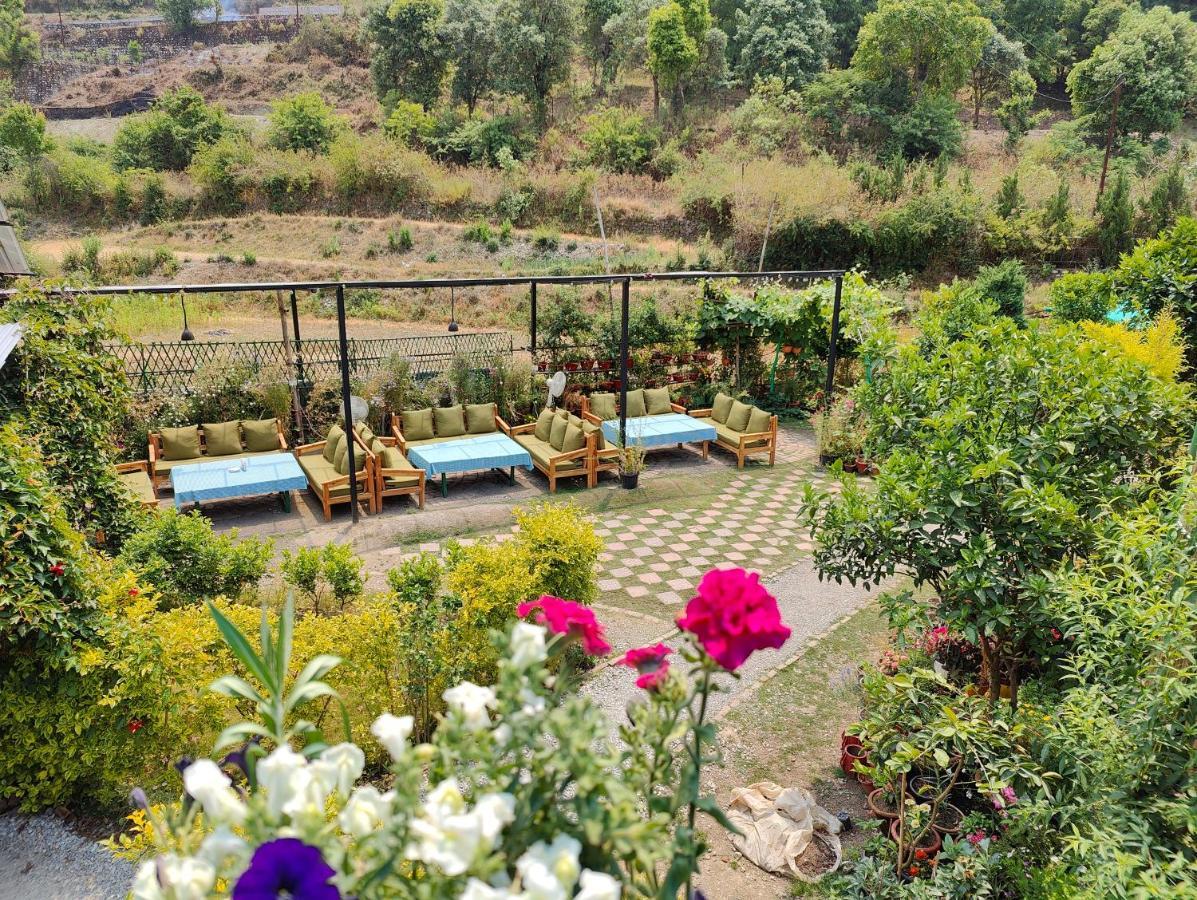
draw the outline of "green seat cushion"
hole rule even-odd
[[[752,407],[746,429],[747,433],[762,433],[770,431],[771,427],[771,415],[766,411],[756,407]]]
[[[369,443],[370,451],[379,457],[382,457],[387,447],[380,438],[374,437]]]
[[[466,434],[464,412],[461,406],[450,407],[433,409],[433,415],[436,435],[442,437],[454,437]]]
[[[736,431],[743,432],[747,431],[747,427],[752,408],[750,405],[738,401],[733,401],[733,403],[725,424],[730,428]]]
[[[435,434],[433,427],[433,410],[429,408],[417,410],[405,410],[401,412],[401,429],[405,440],[410,441],[427,440],[433,438]]]
[[[329,430],[327,435],[323,452],[323,458],[330,463],[334,463],[336,453],[344,438],[344,430],[338,425],[333,425]]]
[[[225,456],[234,455],[242,452],[240,432],[240,423],[236,421],[215,423],[204,423],[203,427],[207,456]]]
[[[586,421],[583,425],[583,433],[587,436],[592,433],[597,433],[596,445],[596,449],[601,450],[606,448],[606,441],[601,426]]]
[[[375,436],[371,428],[366,424],[361,424],[358,428],[358,433],[363,442],[366,446],[370,446],[374,440]]]
[[[492,433],[497,430],[495,418],[496,412],[494,403],[487,403],[483,404],[470,404],[465,407],[466,432],[470,434],[477,434]]]
[[[739,432],[732,429],[724,423],[713,423],[718,439],[734,448],[738,447],[743,432]],[[768,443],[767,439],[764,438],[746,442],[745,447],[755,447],[764,445]]]
[[[554,411],[546,408],[538,416],[533,434],[539,440],[547,442],[551,436],[551,429],[553,421],[557,418]]]
[[[560,416],[555,416],[552,425],[549,443],[558,453],[562,450],[565,434],[569,427],[568,419]]]
[[[718,392],[715,397],[712,406],[711,418],[716,422],[721,423],[725,423],[731,410],[734,398],[722,392]]]
[[[658,415],[672,412],[671,397],[668,388],[644,389],[644,395],[647,415]]]
[[[201,456],[199,431],[198,426],[187,426],[175,428],[162,428],[161,435],[163,458],[167,460],[174,460],[195,459]]]
[[[520,434],[515,437],[516,441],[527,450],[534,461],[547,470],[550,460],[561,452],[552,447],[549,443],[539,440],[532,435]],[[556,472],[561,472],[585,468],[585,460],[571,460],[566,462],[559,462],[556,466]]]
[[[564,453],[574,452],[582,449],[585,445],[585,436],[580,425],[569,423],[566,428],[562,443],[561,450]]]
[[[140,469],[132,472],[118,474],[119,479],[138,501],[157,503],[157,499],[148,474]]]
[[[205,456],[191,459],[175,460],[158,460],[155,464],[155,473],[160,476],[167,474],[175,467],[190,465],[205,461]],[[255,452],[242,452],[231,456],[219,457],[220,460],[229,461],[266,455],[281,452],[276,449],[271,451]]]
[[[339,475],[349,475],[348,443],[346,442],[338,450],[334,464],[335,469]],[[367,457],[365,450],[355,445],[354,448],[354,457],[355,471],[359,472],[365,468]]]
[[[616,399],[615,395],[611,393],[592,393],[589,399],[589,409],[592,414],[604,421],[612,420],[618,418]]]
[[[413,467],[402,452],[396,447],[383,447],[379,455],[383,468],[390,469],[412,469]]]
[[[242,421],[241,425],[247,450],[257,452],[276,450],[280,450],[278,429],[276,419],[271,418],[259,420]]]
[[[316,486],[320,486],[339,477],[334,465],[326,460],[322,456],[313,454],[306,454],[297,457],[297,461],[307,477],[310,483]]]
[[[636,390],[627,392],[627,407],[625,411],[627,417],[632,418],[646,416],[646,410],[645,397],[643,389]]]

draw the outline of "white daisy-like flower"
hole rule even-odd
[[[228,823],[239,824],[245,820],[247,810],[237,793],[231,786],[231,780],[214,761],[207,759],[200,759],[188,766],[183,773],[184,787],[188,794],[197,800],[210,820],[216,824]]]
[[[459,713],[466,728],[475,731],[490,727],[489,710],[495,706],[496,696],[492,688],[479,686],[468,681],[465,681],[458,685],[445,691],[443,697],[450,709]]]
[[[406,753],[410,746],[409,740],[415,722],[412,716],[397,717],[389,713],[384,713],[376,719],[371,727],[371,731],[378,740],[394,759],[398,760]]]

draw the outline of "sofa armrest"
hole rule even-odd
[[[293,454],[297,456],[304,455],[319,450],[322,452],[327,442],[328,441],[320,441],[298,446],[293,449]]]
[[[602,420],[592,413],[586,408],[589,405],[584,403],[583,409],[580,418],[592,424],[601,426]]]
[[[711,417],[713,410],[712,408],[706,408],[702,409],[692,409],[687,412],[692,417],[698,418]]]
[[[511,436],[534,432],[536,426],[535,422],[517,426],[508,426],[508,435]]]
[[[771,430],[766,432],[748,433],[741,433],[739,436],[739,446],[743,447],[748,443],[760,440],[772,440],[776,434],[776,430]]]
[[[127,473],[140,470],[149,473],[149,460],[138,460],[116,464],[114,468],[117,473]]]
[[[550,459],[554,462],[566,462],[583,458],[590,454],[592,450],[587,446],[583,446],[581,449],[555,455]]]
[[[687,410],[684,406],[678,403],[671,402],[670,406],[673,412],[680,414],[686,414]]]
[[[159,447],[160,435],[151,432],[148,436],[148,460],[151,466],[160,458],[160,445]]]
[[[511,427],[501,416],[496,413],[494,418],[497,426],[504,434],[510,435],[511,431]]]
[[[391,432],[394,439],[395,439],[400,450],[406,454],[408,442],[404,437],[399,426],[397,418],[393,417],[392,419]]]

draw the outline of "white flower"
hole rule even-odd
[[[151,859],[142,863],[137,870],[130,894],[131,900],[163,900],[163,894],[158,879],[156,860]]]
[[[214,761],[206,759],[200,759],[188,766],[182,775],[186,792],[198,801],[211,821],[218,824],[228,822],[239,824],[245,820],[246,808],[231,786],[231,781]]]
[[[549,845],[538,841],[515,864],[521,878],[521,887],[528,900],[565,900],[571,893],[580,873],[578,858],[581,848],[581,843],[568,835],[558,835]]]
[[[356,837],[363,837],[373,832],[385,824],[390,819],[392,794],[382,795],[372,784],[356,788],[338,817],[343,831]]]
[[[295,770],[291,774],[287,788],[288,798],[282,807],[282,812],[294,819],[306,818],[314,820],[323,820],[326,798],[335,781],[335,773],[330,764],[316,764]]]
[[[473,865],[483,841],[481,816],[471,813],[448,815],[436,823],[423,819],[414,819],[409,828],[416,841],[407,851],[410,857],[438,867],[447,875],[452,876],[463,874]]]
[[[397,717],[389,713],[384,713],[372,724],[371,731],[379,741],[391,755],[396,760],[402,757],[409,748],[408,740],[413,730],[414,721],[412,716]]]
[[[512,628],[510,645],[511,653],[511,663],[517,668],[522,669],[544,661],[547,657],[545,643],[546,628],[524,622],[519,622]]]
[[[502,723],[493,730],[492,735],[497,745],[501,747],[506,745],[512,739],[512,729],[508,724]]]
[[[496,701],[494,689],[479,686],[468,681],[465,681],[455,687],[446,690],[442,696],[451,709],[460,713],[466,728],[475,731],[488,727],[490,723],[488,708],[493,708]]]
[[[230,829],[223,825],[216,828],[204,838],[200,846],[198,855],[219,869],[223,862],[229,857],[235,857],[240,863],[248,860],[251,854],[251,849],[246,841],[239,837]]]
[[[514,896],[506,889],[493,887],[475,878],[469,878],[465,888],[459,896],[459,900],[510,900]]]
[[[480,797],[474,806],[474,812],[480,818],[483,837],[488,843],[493,844],[502,832],[503,828],[514,820],[515,798],[509,793],[492,793]]]
[[[294,752],[287,746],[280,746],[259,762],[256,771],[260,787],[266,791],[269,811],[272,817],[278,817],[299,788],[306,787],[311,780],[311,774],[305,773],[306,777],[301,783],[297,778],[297,774],[306,768],[306,760],[302,755]]]
[[[162,879],[174,900],[205,900],[215,882],[216,874],[214,867],[205,860],[189,857],[180,857],[174,854],[166,854],[160,858]]]
[[[583,869],[580,878],[580,890],[573,900],[620,900],[622,888],[617,880],[606,874]]]
[[[436,786],[429,794],[423,808],[424,818],[438,824],[450,815],[456,814],[466,811],[466,802],[455,779],[445,779]]]
[[[521,712],[524,716],[533,717],[539,715],[544,712],[547,706],[547,702],[544,697],[537,694],[529,688],[524,687],[521,691],[520,697],[522,705]]]
[[[363,751],[352,743],[341,743],[325,749],[321,755],[318,765],[321,769],[321,774],[329,770],[334,777],[331,785],[326,784],[326,789],[330,792],[335,790],[344,797],[348,797],[353,786],[364,770],[365,760]]]

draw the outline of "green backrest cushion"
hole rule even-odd
[[[242,421],[241,425],[247,450],[253,452],[262,452],[274,450],[280,450],[277,424],[274,418],[260,420]]]
[[[464,412],[461,406],[450,407],[433,409],[433,413],[436,435],[440,437],[453,437],[465,435],[465,425]]]
[[[344,431],[340,426],[334,424],[329,430],[326,439],[323,455],[324,459],[329,462],[335,464],[335,455],[338,448],[343,442],[344,436]]]
[[[601,426],[588,422],[584,422],[583,427],[583,431],[584,435],[588,435],[592,433],[597,433],[596,444],[596,449],[600,450],[605,449],[606,445],[605,438]]]
[[[658,415],[672,412],[671,401],[671,397],[668,388],[663,388],[645,389],[644,392],[645,403],[648,415]]]
[[[417,410],[405,410],[401,412],[401,430],[405,440],[410,441],[428,440],[435,436],[433,428],[433,410],[429,408]]]
[[[569,427],[568,419],[560,416],[555,416],[552,423],[551,432],[549,442],[554,449],[559,451],[562,450],[565,434]]]
[[[358,428],[358,433],[362,441],[366,446],[370,446],[373,441],[375,436],[371,428],[365,424],[361,424]]]
[[[646,412],[645,397],[643,389],[635,389],[637,390],[627,392],[627,401],[626,416],[630,418],[646,416]]]
[[[466,431],[470,434],[481,434],[494,432],[497,428],[495,420],[495,406],[492,402],[482,404],[470,404],[466,406],[465,413]]]
[[[201,456],[200,445],[200,438],[198,426],[186,426],[177,428],[162,428],[161,433],[161,440],[164,460],[193,459]]]
[[[566,453],[581,450],[585,445],[585,436],[580,426],[571,423],[567,425],[560,449]]]
[[[770,431],[771,427],[771,415],[766,411],[753,406],[751,410],[746,430],[749,433],[762,433]]]
[[[737,400],[733,402],[725,424],[729,428],[736,431],[743,432],[747,430],[748,423],[753,407]]]
[[[371,452],[381,457],[387,448],[379,438],[376,436],[370,440],[369,445]]]
[[[334,466],[339,475],[348,475],[349,471],[348,454],[347,450],[348,446],[348,442],[342,442],[335,459]],[[360,472],[366,467],[366,451],[360,447],[355,445],[354,449],[355,463],[356,471]]]
[[[589,399],[589,411],[598,418],[604,421],[615,420],[618,416],[615,394],[610,393],[592,393]]]
[[[240,423],[236,421],[231,422],[203,423],[203,428],[207,454],[211,456],[222,456],[240,454],[242,450],[240,431]]]
[[[571,413],[570,413],[567,418],[568,423],[577,427],[578,427],[580,430],[583,424],[583,420],[579,417]]]
[[[539,440],[546,442],[550,441],[552,424],[558,418],[553,410],[546,408],[539,414],[533,434]]]
[[[718,392],[715,397],[712,406],[711,418],[717,422],[726,424],[734,399],[730,396],[722,392]]]
[[[383,467],[387,469],[407,469],[411,467],[407,460],[397,447],[383,447],[380,453]]]

